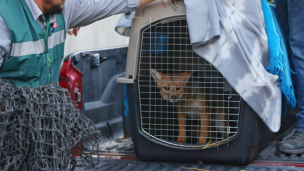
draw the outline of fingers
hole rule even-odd
[[[68,32],[69,35],[73,35],[77,36],[78,34],[79,29],[80,31],[80,27],[76,27],[78,28],[69,29]]]
[[[72,35],[73,33],[73,29],[69,29],[68,32],[69,35]]]
[[[76,37],[78,33],[78,32],[80,29],[80,27],[76,28],[73,29],[73,33]]]

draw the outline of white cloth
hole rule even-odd
[[[221,34],[218,40],[205,45],[194,46],[194,51],[199,55],[214,65],[217,69],[248,104],[260,117],[273,133],[279,130],[281,122],[282,94],[280,89],[278,86],[278,76],[270,74],[266,69],[268,67],[270,59],[268,45],[268,38],[266,34],[264,18],[263,12],[261,4],[261,0],[209,0],[215,2],[216,4],[220,20],[220,26]]]

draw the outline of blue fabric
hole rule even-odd
[[[125,117],[129,117],[128,113],[129,109],[128,101],[127,90],[127,84],[125,84],[124,91],[125,91],[124,104],[124,113]]]
[[[270,56],[270,62],[267,70],[271,73],[275,75],[279,75],[279,86],[283,94],[285,99],[284,99],[282,115],[284,117],[287,113],[290,108],[296,108],[296,101],[291,75],[289,64],[288,56],[284,34],[279,22],[275,7],[271,5],[269,6],[266,0],[262,0],[262,5],[264,14],[266,29],[268,40]]]
[[[283,94],[285,95],[283,99],[282,114],[283,117],[285,117],[287,113],[290,108],[294,108],[296,107],[296,103],[295,92],[293,86],[292,76],[291,76],[289,60],[287,48],[286,44],[286,40],[284,34],[284,32],[281,26],[278,15],[277,14],[275,6],[271,5],[270,4],[270,8],[272,12],[273,16],[273,18],[277,33],[280,35],[280,46],[283,53],[282,59],[284,67],[283,76],[281,83],[282,84],[281,89],[284,87],[285,90],[282,90]],[[286,90],[287,88],[288,92],[284,93]]]
[[[168,35],[164,34],[157,34],[153,33],[152,35],[151,44],[151,55],[156,55],[167,54],[168,46]]]
[[[298,100],[297,104],[298,106],[299,112],[296,116],[297,125],[296,128],[296,132],[300,132],[304,131],[304,74],[304,42],[303,38],[304,34],[304,29],[303,25],[304,19],[304,9],[303,11],[304,4],[304,0],[274,0],[277,6],[277,10],[283,23],[287,23],[288,25],[285,32],[288,37],[288,41],[291,51],[291,56],[295,69],[297,73],[297,81],[294,81],[294,84],[297,84],[298,89],[297,94]]]
[[[286,40],[287,49],[289,61],[290,67],[292,71],[295,71],[295,67],[293,62],[292,59],[292,52],[289,43],[288,38],[289,40],[289,35],[290,29],[289,31],[288,13],[288,4],[287,0],[275,0],[275,2],[280,1],[279,3],[276,3],[276,9],[278,16],[279,17],[282,28],[283,29]],[[294,88],[294,91],[297,99],[298,85],[297,74],[291,74]]]

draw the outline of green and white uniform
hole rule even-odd
[[[59,72],[64,53],[64,46],[67,29],[70,28],[85,26],[103,18],[120,13],[129,13],[135,10],[139,7],[140,0],[85,0],[67,0],[64,5],[63,15],[52,15],[48,17],[44,16],[34,0],[0,0],[0,77],[8,80],[15,85],[36,87],[54,81],[58,82]],[[49,25],[54,22],[59,26],[52,31]]]
[[[40,85],[48,83],[52,81],[58,81],[60,65],[64,54],[65,32],[65,22],[63,14],[59,15],[55,15],[58,27],[51,31],[50,26],[49,16],[46,16],[46,33],[44,30],[34,19],[28,6],[24,0],[0,0],[0,13],[8,26],[11,40],[11,48],[9,54],[8,59],[4,61],[2,66],[0,69],[0,77],[11,81],[11,83],[22,86],[28,86],[37,87]]]

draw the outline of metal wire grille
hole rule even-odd
[[[237,136],[239,123],[241,98],[232,88],[218,71],[207,61],[197,55],[192,49],[189,36],[187,22],[184,17],[173,18],[156,22],[143,30],[142,35],[138,76],[138,89],[140,108],[140,120],[141,130],[149,138],[173,146],[189,148],[205,148],[213,146],[217,146],[232,139]]]

